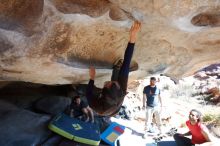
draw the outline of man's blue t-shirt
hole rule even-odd
[[[156,87],[158,86],[152,87],[149,85],[145,87],[143,91],[144,94],[146,94],[147,102],[147,106],[152,107],[154,107],[158,105],[159,104],[159,100],[158,95],[160,95],[160,90]]]

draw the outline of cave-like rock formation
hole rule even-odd
[[[35,26],[38,26],[37,25],[39,17],[41,17],[43,11],[44,1],[45,0],[37,0],[39,1],[33,0],[28,0],[30,1],[24,0],[19,0],[21,1],[14,0],[6,1],[4,0],[0,2],[0,26],[2,29],[16,31],[20,32],[27,35],[31,35],[33,32],[34,34]]]
[[[97,69],[97,77],[100,84],[102,80],[110,77],[111,69],[113,62],[123,56],[124,50],[126,46],[128,38],[128,32],[133,20],[138,20],[142,22],[143,26],[138,38],[133,59],[139,63],[139,70],[131,73],[130,79],[134,79],[146,76],[150,74],[159,73],[166,74],[174,78],[178,78],[192,74],[199,69],[210,64],[220,62],[220,27],[220,13],[219,9],[220,3],[215,0],[194,1],[190,0],[178,1],[180,0],[148,0],[142,1],[128,0],[126,1],[118,0],[35,0],[0,0],[0,79],[3,81],[23,81],[47,84],[67,84],[72,83],[87,82],[88,78],[88,67],[93,64]]]
[[[216,27],[220,26],[220,9],[219,9],[220,7],[219,6],[215,6],[217,7],[210,10],[207,10],[201,13],[200,13],[192,18],[192,22],[191,20],[192,24],[193,24],[197,26],[207,26]]]

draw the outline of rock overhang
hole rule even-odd
[[[87,82],[89,78],[88,73],[89,66],[92,65],[97,68],[97,83],[110,79],[112,65],[117,59],[122,57],[128,40],[129,28],[133,20],[137,19],[143,22],[142,28],[137,40],[133,57],[139,64],[139,70],[130,74],[132,79],[144,77],[151,74],[162,73],[176,79],[193,74],[196,71],[210,64],[219,63],[220,59],[219,47],[220,43],[219,13],[217,9],[220,5],[214,1],[204,2],[197,2],[189,0],[185,1],[142,1],[138,2],[131,0],[125,2],[118,0],[105,0],[99,1],[95,0],[89,1],[51,0],[40,1],[37,3],[25,0],[19,2],[12,0],[9,1],[0,3],[1,10],[0,23],[0,52],[1,57],[0,64],[0,74],[1,80],[16,81],[22,81],[47,84],[66,84]],[[16,7],[16,9],[11,8]]]

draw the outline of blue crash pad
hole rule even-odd
[[[112,146],[114,146],[116,140],[117,140],[119,136],[123,134],[125,129],[125,126],[123,126],[115,122],[112,122],[108,128],[101,134],[101,139],[107,143]]]
[[[71,140],[87,144],[94,145],[99,145],[101,139],[100,138],[100,134],[99,127],[96,125],[92,123],[90,123],[84,122],[74,118],[72,118],[69,116],[63,113],[58,115],[50,122],[49,126],[49,129],[56,133],[65,137]]]

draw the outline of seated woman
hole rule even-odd
[[[215,145],[214,141],[215,141],[214,137],[209,133],[209,131],[206,126],[202,124],[201,120],[202,114],[198,110],[192,109],[189,114],[189,120],[185,122],[189,130],[187,133],[181,134],[178,133],[174,135],[174,138],[176,142],[177,146],[195,146],[199,145],[204,146],[213,146]],[[190,136],[193,138],[189,138],[185,136]]]

